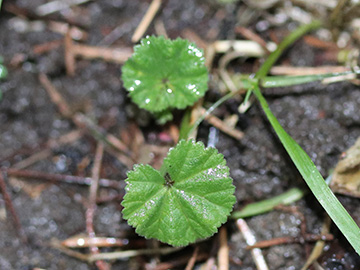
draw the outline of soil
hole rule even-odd
[[[145,143],[160,146],[172,146],[160,137],[168,131],[168,126],[157,125],[150,115],[138,109],[127,96],[121,80],[121,65],[98,60],[76,59],[76,75],[71,77],[66,74],[64,59],[64,49],[62,45],[40,54],[33,53],[34,46],[56,40],[62,40],[64,36],[49,29],[49,22],[53,20],[70,22],[87,31],[88,39],[82,43],[95,46],[132,47],[131,37],[148,7],[150,1],[133,1],[115,0],[93,1],[42,18],[33,16],[35,8],[45,3],[45,0],[29,1],[4,1],[0,19],[0,54],[9,70],[8,78],[0,82],[0,88],[3,94],[0,104],[0,167],[7,168],[48,147],[45,143],[77,129],[73,122],[62,115],[39,81],[39,73],[45,73],[74,111],[82,112],[117,138],[132,138],[129,131],[134,129],[144,135]],[[7,188],[27,241],[18,236],[11,214],[6,212],[4,198],[0,195],[0,269],[98,269],[94,266],[65,254],[51,244],[86,232],[85,214],[89,190],[87,186],[41,181],[37,179],[22,180],[6,177]],[[336,164],[342,152],[351,146],[360,135],[360,87],[348,82],[325,85],[313,83],[300,86],[263,90],[275,115],[286,130],[305,149],[325,178]],[[226,157],[236,189],[237,204],[234,209],[239,209],[247,203],[273,197],[293,187],[305,185],[256,102],[242,115],[237,112],[238,102],[231,99],[214,113],[221,118],[230,114],[238,114],[240,121],[236,127],[245,133],[240,142],[219,131],[216,147]],[[166,0],[156,18],[163,21],[169,37],[176,38],[189,29],[208,42],[238,37],[233,31],[240,21],[239,16],[245,4],[220,4],[215,1]],[[26,169],[52,173],[83,176],[90,176],[97,142],[91,134],[86,133],[73,142],[53,148],[50,156],[35,163]],[[98,195],[102,198],[115,197],[98,205],[95,216],[95,231],[98,236],[114,237],[128,240],[129,244],[123,250],[158,246],[157,242],[136,236],[133,229],[122,219],[120,202],[124,193],[123,189],[101,188]],[[277,210],[269,213],[245,219],[258,241],[287,236],[299,237],[301,216],[285,211]],[[162,262],[179,260],[185,256],[185,264],[170,269],[183,269],[196,246],[209,257],[217,253],[218,239],[216,235],[209,239],[167,256],[140,256],[113,261],[111,269],[146,269],[160,269],[153,267]],[[262,250],[270,269],[289,270],[302,269],[313,243],[294,243],[275,246]],[[336,240],[327,243],[326,250],[318,262],[325,269],[360,269],[360,259],[333,225],[331,232]],[[230,251],[230,269],[257,269],[234,220],[225,223]],[[310,66],[322,64],[313,60],[323,52],[300,40],[280,59],[293,66]],[[294,204],[305,217],[308,233],[319,234],[325,214],[311,194]],[[106,150],[100,177],[117,180],[122,188],[128,167]],[[359,225],[360,221],[359,199],[343,196],[338,197]],[[210,124],[204,123],[200,126],[198,139],[207,143]],[[248,26],[255,31],[263,19],[264,10],[248,22]],[[273,29],[283,37],[295,24],[289,23]],[[21,14],[26,17],[25,28],[19,25]],[[207,101],[218,94],[211,88]],[[152,23],[146,34],[156,33]],[[235,71],[240,63],[236,62],[231,66]],[[269,38],[266,31],[259,32],[265,38]],[[37,21],[41,29],[32,28]],[[193,269],[200,269],[200,260]],[[102,251],[114,251],[112,247]]]

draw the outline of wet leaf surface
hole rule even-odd
[[[198,49],[195,44],[183,39],[169,40],[161,36],[157,37],[152,36],[142,39],[140,45],[135,46],[133,55],[125,64],[122,69],[122,78],[132,100],[141,107],[150,111],[157,112],[172,108],[182,109],[192,104],[205,94],[207,89],[208,73],[204,63],[205,59],[202,50]]]
[[[163,242],[176,246],[182,246],[210,236],[215,233],[220,225],[225,222],[236,200],[234,194],[235,188],[232,184],[232,180],[229,176],[229,170],[223,157],[216,149],[212,148],[205,149],[203,144],[190,141],[181,141],[176,147],[170,150],[168,156],[165,160],[160,172],[147,165],[137,165],[128,174],[126,194],[122,203],[124,207],[123,214],[128,223],[136,228],[136,232],[148,238],[156,238]]]

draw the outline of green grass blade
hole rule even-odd
[[[335,196],[324,180],[320,173],[310,158],[305,152],[282,127],[270,109],[258,86],[254,84],[253,92],[256,96],[268,119],[275,131],[284,147],[292,160],[314,195],[333,221],[348,240],[358,254],[360,254],[360,229],[342,205]]]
[[[301,37],[306,33],[310,31],[314,30],[320,27],[321,23],[318,21],[313,21],[313,22],[309,24],[303,25],[298,28],[286,37],[278,46],[276,50],[269,55],[269,56],[258,71],[255,76],[257,78],[261,78],[265,77],[268,73],[270,69],[275,63],[286,48],[288,47]]]
[[[279,205],[287,205],[292,203],[302,198],[306,193],[303,189],[297,188],[293,188],[279,195],[269,199],[249,204],[239,211],[234,211],[231,216],[232,219],[244,218],[261,214],[268,212],[272,210]]]

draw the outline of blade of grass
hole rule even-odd
[[[316,29],[320,27],[321,23],[318,21],[313,21],[312,23],[300,26],[294,31],[290,34],[280,43],[275,51],[271,53],[256,74],[255,77],[260,79],[266,76],[271,68],[275,63],[286,48],[288,47],[301,37],[308,32]]]
[[[292,203],[302,198],[306,193],[303,189],[297,188],[293,188],[279,195],[269,199],[249,204],[245,206],[242,210],[233,212],[230,217],[233,219],[243,218],[262,214],[268,212],[272,210],[279,205],[287,205]]]
[[[292,160],[314,195],[333,221],[348,240],[358,254],[360,254],[360,229],[342,205],[335,196],[324,180],[320,173],[310,158],[306,153],[292,138],[282,127],[271,111],[257,84],[254,84],[252,91],[259,101],[262,108],[284,147]]]

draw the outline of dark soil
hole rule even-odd
[[[63,35],[55,33],[47,26],[50,20],[67,21],[84,28],[89,37],[84,43],[95,46],[132,46],[131,37],[147,8],[150,1],[133,1],[115,0],[92,1],[62,13],[56,13],[44,18],[29,16],[36,7],[47,2],[42,0],[28,1],[5,1],[0,17],[0,54],[9,70],[9,77],[0,83],[3,97],[0,103],[0,166],[7,168],[45,148],[44,143],[50,139],[55,139],[76,129],[72,121],[63,117],[38,80],[39,73],[45,73],[75,111],[83,112],[114,136],[119,137],[135,125],[144,134],[146,143],[163,145],[158,135],[169,127],[156,125],[149,115],[137,109],[127,97],[121,81],[121,65],[98,60],[93,61],[78,59],[76,63],[76,75],[72,77],[66,75],[64,61],[64,47],[60,46],[41,54],[34,54],[34,46],[55,40],[63,40]],[[20,180],[7,177],[7,188],[28,242],[24,243],[19,237],[10,214],[6,214],[4,198],[0,195],[0,269],[93,269],[97,268],[63,253],[50,244],[55,240],[64,240],[72,236],[85,233],[85,213],[89,187],[70,184],[57,184],[34,179]],[[339,83],[327,85],[314,84],[278,89],[268,89],[264,92],[274,113],[282,125],[310,156],[325,178],[336,164],[340,154],[353,144],[360,135],[360,88],[350,83]],[[244,115],[239,115],[241,121],[237,126],[245,132],[245,137],[239,142],[220,132],[217,147],[224,155],[230,168],[236,190],[237,203],[235,208],[239,209],[246,203],[273,197],[295,186],[305,186],[303,181],[289,159],[256,101]],[[172,39],[182,35],[188,28],[206,41],[235,38],[234,27],[238,24],[240,11],[244,8],[244,4],[221,5],[215,1],[167,0],[156,18],[163,20],[167,32]],[[54,148],[50,157],[39,161],[27,169],[51,173],[85,176],[90,176],[97,141],[88,133],[74,142]],[[139,238],[121,217],[120,199],[114,199],[99,205],[96,212],[95,229],[97,235],[129,239],[129,246],[122,249],[150,248],[155,245],[153,241]],[[281,210],[246,219],[258,241],[287,236],[300,236],[300,217]],[[219,239],[215,236],[205,241],[164,257],[141,256],[112,262],[112,269],[147,269],[159,262],[175,261],[184,256],[189,259],[195,245],[199,246],[202,253],[215,255]],[[327,243],[327,250],[318,262],[325,269],[360,269],[360,260],[338,231],[333,227],[334,241]],[[263,251],[270,269],[300,269],[305,262],[312,244],[295,244],[270,247]],[[245,242],[233,221],[226,223],[230,249],[230,269],[256,269]],[[294,204],[305,215],[308,233],[318,234],[324,218],[324,212],[311,194]],[[283,57],[281,61],[290,61],[293,66],[315,66],[314,57],[323,52],[299,40]],[[105,152],[101,177],[123,181],[128,169],[109,152]],[[341,196],[341,201],[359,225],[360,221],[359,199]],[[37,20],[44,25],[41,31],[26,30],[21,32],[14,21],[20,18],[20,13],[28,17],[28,27]],[[229,101],[215,112],[219,117],[236,112],[237,101]],[[206,122],[199,129],[199,139],[206,143],[210,126]],[[124,190],[100,189],[99,196],[123,195]],[[246,26],[255,30],[261,12]],[[109,33],[118,27],[117,37],[109,42]],[[286,25],[279,27],[280,38],[287,34]],[[152,35],[155,31],[153,24],[146,33]],[[11,7],[18,7],[17,16],[11,11]],[[171,269],[185,269],[184,265]],[[237,69],[238,62],[231,67]],[[79,166],[87,160],[85,167]],[[265,39],[268,32],[262,32]],[[106,251],[115,250],[107,247]]]

